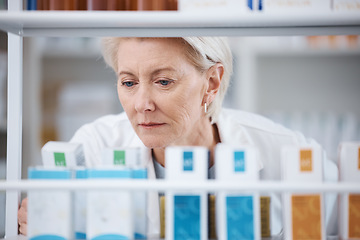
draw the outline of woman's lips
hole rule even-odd
[[[147,123],[140,123],[139,126],[145,128],[149,129],[161,127],[162,126],[166,124],[164,123],[158,123],[151,122]]]

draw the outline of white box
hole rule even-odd
[[[232,13],[240,13],[248,10],[247,4],[247,0],[178,0],[178,10],[182,12],[204,13],[217,13],[221,12]]]
[[[331,10],[331,0],[262,0],[263,10],[263,12],[270,13],[279,13],[286,14],[290,12],[292,13],[296,12],[305,13],[309,12],[318,13],[330,12]]]
[[[207,192],[199,192],[190,190],[182,192],[166,191],[166,239],[169,240],[198,239],[204,240],[208,239],[208,217],[207,219],[208,209]],[[204,147],[168,147],[165,151],[165,162],[166,170],[165,179],[168,181],[183,181],[192,182],[197,181],[199,182],[207,180],[208,170],[208,149]]]
[[[43,165],[47,167],[53,167],[57,166],[73,168],[77,166],[85,166],[85,159],[82,145],[77,143],[76,143],[50,141],[42,147],[41,153],[42,157]]]
[[[147,214],[147,195],[148,195],[146,191],[134,191],[133,196],[134,221],[134,238],[137,239],[146,239],[147,237],[147,227],[148,223]],[[147,169],[133,169],[132,172],[132,178],[137,179],[147,179]]]
[[[132,194],[126,191],[104,190],[93,190],[88,191],[87,208],[87,232],[86,234],[88,239],[92,239],[96,238],[103,239],[132,239],[134,235],[133,224],[133,203]],[[98,168],[94,169],[88,169],[88,179],[127,179],[131,178],[131,171],[127,169],[117,168]]]
[[[345,194],[339,194],[339,231],[340,239],[360,239],[360,216],[355,213],[359,213],[360,209],[360,194],[347,193]],[[339,156],[338,160],[339,172],[339,182],[347,182],[360,183],[360,142],[344,142],[339,145]]]
[[[222,191],[217,194],[216,201],[216,211],[217,233],[219,239],[261,239],[260,228],[260,201],[258,193],[250,192],[228,192]],[[253,147],[248,146],[234,147],[223,144],[217,144],[215,151],[215,175],[217,181],[240,182],[257,182],[259,178],[259,169],[257,160],[257,150]]]
[[[325,230],[323,194],[310,192],[308,193],[297,194],[283,193],[284,239],[314,239],[325,240],[326,238]],[[301,183],[305,184],[320,183],[323,181],[323,169],[322,148],[316,145],[308,146],[293,146],[283,147],[281,154],[281,160],[282,180],[286,182]]]
[[[83,190],[77,190],[73,192],[74,202],[74,229],[75,239],[86,239],[86,226],[87,198],[87,192]],[[73,171],[75,171],[75,178],[81,180],[87,179],[87,170],[84,168],[77,168]]]
[[[360,10],[360,0],[333,0],[333,10],[336,12],[359,12]]]
[[[37,190],[39,191],[28,191],[28,238],[31,239],[73,239],[72,218],[72,196],[70,191],[58,190],[49,190],[43,191]],[[40,167],[36,168],[29,168],[28,175],[28,179],[39,180],[53,181],[60,180],[71,179],[73,173],[69,170],[64,168],[45,168]]]
[[[124,167],[131,170],[132,178],[137,179],[146,179],[147,177],[146,161],[148,160],[149,153],[147,148],[107,148],[103,150],[102,161],[103,166],[117,166]],[[147,192],[140,191],[138,192],[133,192],[133,197],[134,221],[134,235],[135,239],[145,239],[147,235]]]
[[[105,166],[121,166],[133,169],[145,168],[146,166],[146,162],[148,158],[149,150],[145,148],[107,148],[103,150],[102,155],[102,164]]]

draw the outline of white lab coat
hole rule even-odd
[[[265,118],[258,115],[236,110],[223,109],[220,114],[216,122],[219,132],[221,142],[240,145],[245,144],[250,144],[256,146],[259,150],[259,160],[260,178],[263,180],[280,180],[281,176],[280,169],[280,150],[282,146],[291,144],[297,145],[315,142],[307,139],[300,133],[292,131]],[[75,134],[71,141],[83,144],[87,166],[90,167],[101,165],[101,156],[103,148],[112,147],[145,147],[134,131],[125,113],[115,115],[111,115],[105,116],[89,124],[82,126]],[[159,205],[158,194],[155,192],[149,193],[148,208],[148,217],[149,221],[148,232],[148,237],[158,237],[160,228]],[[270,194],[271,198],[271,231],[272,235],[280,234],[282,229],[282,219],[280,195],[274,194]],[[336,214],[335,205],[336,195],[326,196],[326,219],[328,234],[336,234]],[[336,165],[332,162],[324,158],[324,177],[325,181],[337,181],[338,177],[338,173]],[[153,164],[151,156],[149,151],[147,163],[148,173],[148,177],[153,179],[156,178]]]

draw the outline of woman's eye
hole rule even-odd
[[[127,87],[131,87],[134,86],[134,82],[126,81],[128,82],[124,82],[121,84]]]
[[[171,82],[168,80],[159,80],[159,83],[164,86],[166,86]]]

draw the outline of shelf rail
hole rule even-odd
[[[279,193],[284,192],[301,193],[312,192],[327,193],[325,192],[340,193],[360,193],[360,185],[356,183],[341,182],[335,183],[314,183],[310,182],[304,183],[297,183],[273,181],[264,181],[243,183],[223,181],[213,180],[192,182],[188,181],[174,181],[147,179],[145,180],[114,180],[99,179],[95,180],[30,180],[8,181],[0,181],[0,191],[23,191],[46,190],[68,190],[72,191],[81,190],[113,190],[136,191],[197,191],[218,192],[222,191],[241,192],[275,192]]]

